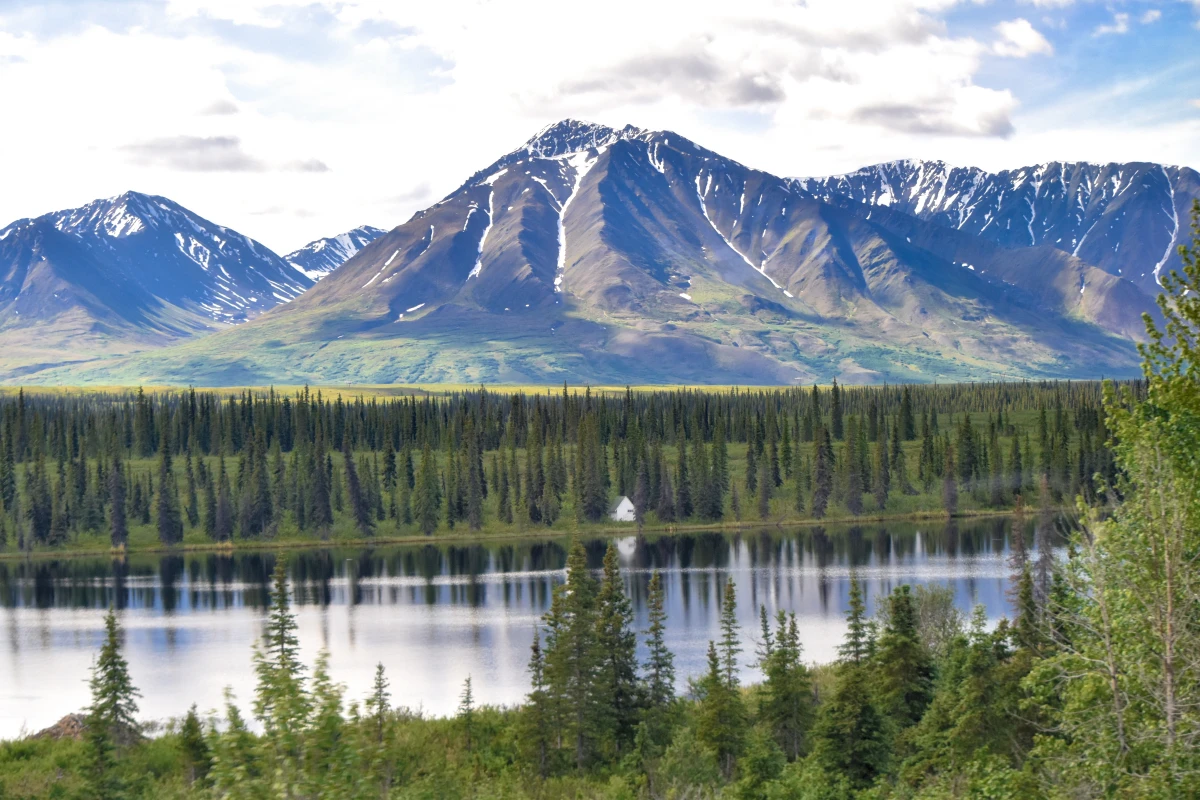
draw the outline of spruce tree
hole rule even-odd
[[[843,778],[854,791],[869,788],[886,769],[888,760],[888,747],[884,720],[872,703],[870,673],[866,665],[850,662],[839,667],[833,693],[820,707],[812,732],[812,758],[828,776]]]
[[[814,438],[814,468],[812,501],[810,506],[812,518],[819,519],[824,517],[832,492],[833,477],[832,448],[828,431],[823,427],[819,427],[816,431]]]
[[[843,425],[842,391],[838,385],[835,378],[832,383],[831,394],[831,428],[832,438],[838,441],[842,440],[844,431]]]
[[[891,719],[897,729],[907,728],[919,721],[932,697],[933,662],[918,634],[916,610],[910,586],[902,585],[894,590],[888,599],[887,622],[879,638],[875,661],[875,688],[880,711]]]
[[[716,754],[721,770],[727,780],[732,777],[737,759],[743,749],[747,724],[747,713],[737,686],[728,683],[715,643],[710,641],[707,656],[707,671],[701,679],[693,684],[693,693],[699,698],[695,713],[696,737]]]
[[[913,410],[911,387],[905,386],[902,392],[901,404],[897,429],[899,434],[906,441],[912,441],[916,438],[915,421]]]
[[[600,701],[608,716],[609,735],[604,738],[615,745],[616,755],[620,756],[632,742],[638,719],[639,705],[636,650],[637,642],[633,627],[633,610],[620,575],[618,550],[614,541],[610,540],[603,562],[603,574],[597,599],[597,620],[596,637],[599,654],[598,672]]]
[[[660,522],[670,523],[676,520],[674,491],[670,480],[669,469],[664,467],[660,483],[660,492],[656,509],[656,513]]]
[[[140,695],[129,675],[128,664],[122,653],[121,631],[114,610],[110,608],[105,618],[105,640],[93,668],[89,684],[92,698],[87,711],[85,729],[85,741],[88,772],[88,796],[98,798],[118,798],[124,796],[124,782],[116,770],[121,755],[141,734],[136,718],[138,710],[137,699]]]
[[[348,444],[344,444],[342,452],[345,472],[346,495],[353,519],[359,532],[368,536],[373,533],[374,520],[361,484],[358,471]]]
[[[522,734],[521,740],[529,750],[540,777],[544,779],[549,775],[554,716],[553,701],[546,679],[546,664],[539,631],[535,626],[529,666],[531,690],[521,711],[520,727]]]
[[[720,620],[721,637],[720,642],[720,653],[723,678],[730,689],[736,690],[739,684],[738,675],[738,656],[741,652],[740,633],[736,613],[736,589],[732,577],[728,577],[725,585]]]
[[[431,535],[436,529],[438,523],[440,502],[437,472],[430,446],[426,444],[423,449],[419,468],[415,480],[412,499],[414,521],[426,536]]]
[[[845,642],[839,648],[839,655],[843,661],[858,664],[866,659],[872,647],[870,640],[870,630],[866,616],[866,608],[862,588],[856,574],[853,570],[850,575],[849,602],[847,617],[847,632]]]
[[[169,546],[179,543],[183,537],[183,523],[179,505],[178,489],[172,467],[172,454],[167,426],[164,425],[161,439],[158,478],[158,494],[155,507],[158,537],[162,543]]]
[[[128,536],[125,477],[120,460],[119,451],[114,447],[113,459],[108,475],[108,486],[110,513],[110,535],[112,546],[116,548],[123,548],[127,544]]]
[[[387,729],[388,716],[391,710],[390,701],[391,696],[389,691],[390,685],[382,662],[377,662],[371,694],[366,701],[365,705],[370,718],[374,738],[377,745],[383,745]]]
[[[682,434],[677,439],[677,468],[676,472],[677,478],[675,508],[675,514],[678,519],[685,520],[691,517],[694,511],[692,485],[689,475],[687,460],[686,442]]]
[[[468,675],[464,682],[463,690],[460,695],[460,700],[457,712],[458,721],[462,724],[465,735],[465,749],[468,754],[472,754],[474,728],[475,708],[471,677]]]
[[[665,596],[661,573],[655,571],[648,585],[647,608],[649,627],[646,631],[647,659],[643,666],[646,702],[652,730],[657,744],[666,746],[662,735],[666,724],[665,715],[675,699],[675,680],[674,657],[666,645],[667,616],[665,609]]]
[[[187,770],[189,784],[193,784],[206,778],[211,768],[211,752],[197,713],[197,708],[195,704],[190,707],[181,727],[179,740],[181,753]]]
[[[186,455],[185,459],[186,493],[185,510],[187,521],[189,527],[196,527],[200,520],[200,510],[196,484],[195,473],[190,455]]]
[[[881,438],[877,443],[875,449],[875,459],[872,491],[877,509],[881,511],[885,509],[891,485],[890,465],[885,441]]]
[[[946,447],[945,455],[942,494],[943,506],[948,516],[952,516],[958,512],[958,487],[955,475],[955,461],[952,447]]]
[[[776,619],[776,628],[771,648],[765,655],[761,665],[765,680],[763,684],[760,717],[766,725],[789,761],[795,761],[806,749],[808,733],[814,716],[813,692],[809,672],[802,660],[802,650],[795,615],[779,610]]]
[[[551,605],[544,618],[547,629],[545,660],[545,675],[552,704],[562,711],[559,715],[562,740],[568,742],[576,768],[582,770],[593,757],[606,712],[595,689],[600,658],[595,632],[597,616],[596,601],[597,587],[586,565],[586,555],[581,543],[577,540],[572,543],[568,556],[566,582],[555,588]]]
[[[296,621],[292,612],[285,561],[281,558],[276,561],[271,596],[271,605],[262,642],[255,645],[254,666],[257,680],[253,707],[256,717],[263,726],[263,739],[269,771],[279,776],[278,793],[293,797],[301,774],[305,727],[311,706],[310,698],[305,690],[304,667],[300,661]]]
[[[759,518],[763,520],[769,519],[770,513],[770,503],[772,491],[774,484],[770,477],[768,465],[764,459],[759,466],[757,509]]]
[[[214,481],[210,479],[203,484],[203,528],[205,533],[210,539],[215,538],[217,509],[217,501],[216,492],[214,488]]]
[[[229,480],[223,456],[219,456],[218,477],[218,488],[215,509],[213,528],[213,537],[219,542],[229,541],[232,537],[234,522],[233,507]]]

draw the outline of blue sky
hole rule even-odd
[[[894,158],[932,158],[995,170],[1049,160],[1152,160],[1200,167],[1200,0],[1140,2],[921,0],[694,0],[690,3],[626,0],[584,5],[548,0],[347,0],[343,3],[302,0],[0,0],[0,86],[4,91],[5,124],[0,127],[7,191],[0,195],[0,224],[133,189],[162,194],[282,251],[361,224],[394,227],[549,122],[568,116],[617,125],[674,130],[744,163],[782,175],[822,175]]]

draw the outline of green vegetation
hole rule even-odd
[[[211,392],[11,393],[0,400],[0,554],[243,546],[410,538],[592,532],[621,527],[608,519],[609,504],[621,494],[631,497],[641,529],[708,527],[840,519],[1002,512],[1034,505],[1051,508],[1081,493],[1089,503],[1102,503],[1115,476],[1098,382],[771,390],[573,391],[502,395],[484,389],[419,396],[330,397],[305,389],[289,394],[245,391],[223,397]],[[1140,397],[1143,384],[1126,387]]]

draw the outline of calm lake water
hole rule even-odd
[[[0,661],[0,739],[35,731],[88,704],[88,670],[101,641],[103,614],[112,603],[118,608],[133,679],[142,692],[141,717],[150,720],[182,715],[194,701],[202,711],[220,707],[225,687],[231,687],[247,715],[253,688],[251,645],[262,633],[275,554],[241,553],[234,555],[132,556],[125,560],[75,559],[0,562],[0,601],[4,615]],[[454,713],[464,679],[470,675],[478,702],[511,705],[527,692],[526,668],[534,627],[548,606],[553,586],[563,580],[567,540],[473,545],[449,544],[298,551],[287,554],[303,655],[310,665],[322,647],[330,651],[332,673],[354,699],[366,696],[378,661],[388,669],[394,702],[435,715]],[[831,661],[842,637],[852,568],[863,580],[872,614],[877,599],[903,583],[951,585],[961,609],[982,603],[993,621],[1011,613],[1007,594],[1013,521],[1006,518],[964,522],[823,527],[733,534],[712,533],[619,539],[622,567],[640,631],[646,626],[646,588],[654,569],[664,573],[671,645],[681,681],[702,671],[707,641],[716,637],[721,591],[728,575],[736,582],[743,632],[744,676],[751,680],[759,604],[797,613],[807,661]],[[586,541],[590,562],[599,569],[607,541]],[[1026,542],[1040,540],[1034,521],[1025,522]]]

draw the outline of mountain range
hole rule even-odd
[[[0,376],[11,382],[190,383],[201,385],[460,382],[747,383],[866,382],[1123,375],[1135,372],[1143,312],[1155,313],[1156,276],[1180,265],[1176,254],[1200,180],[1195,170],[1151,164],[1054,163],[997,173],[905,160],[828,178],[782,178],[742,165],[674,133],[563,120],[471,176],[445,198],[389,231],[366,227],[312,243],[284,257],[160,198],[132,193],[80,209],[17,222],[0,232],[0,348]],[[56,335],[71,341],[55,361]]]

